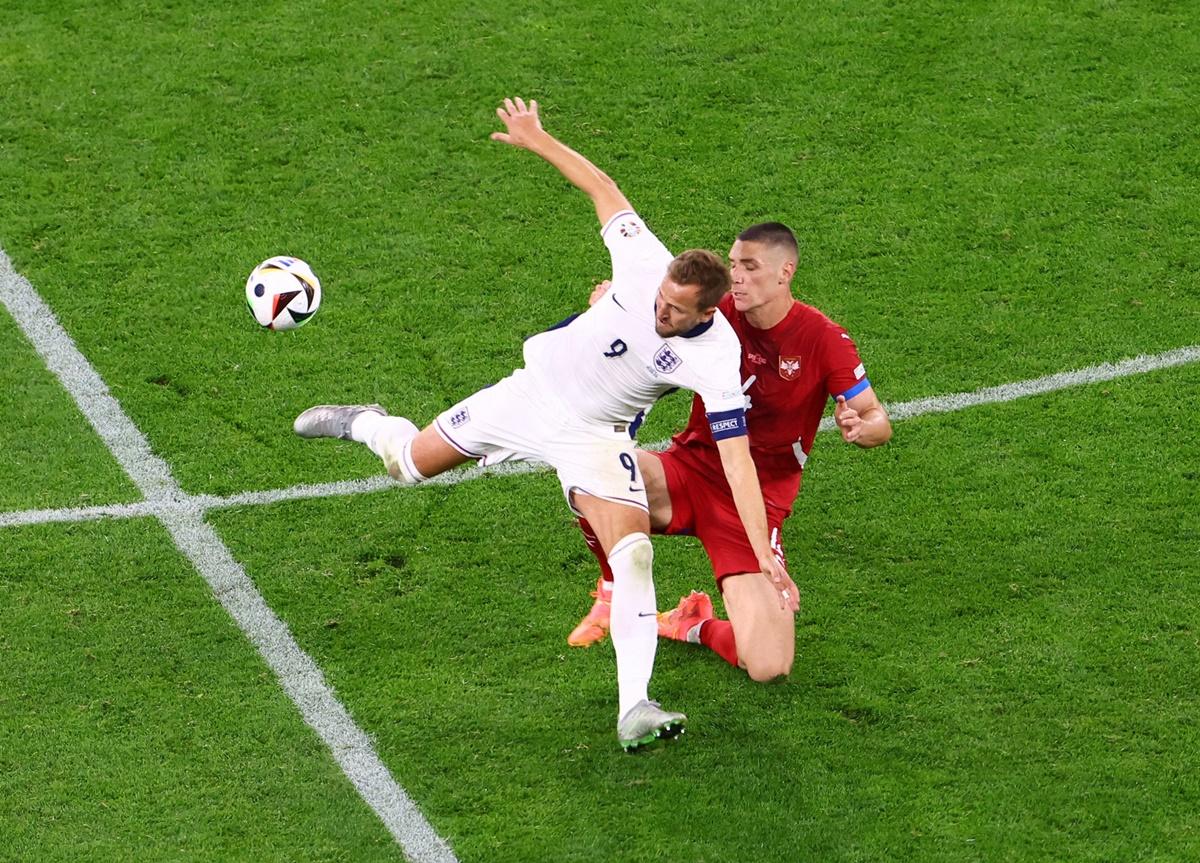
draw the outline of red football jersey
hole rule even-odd
[[[815,308],[796,301],[783,320],[768,330],[756,329],[735,309],[732,297],[726,294],[718,306],[734,328],[742,344],[741,369],[743,382],[754,379],[747,391],[751,405],[747,417],[750,446],[767,504],[789,510],[799,490],[802,467],[812,446],[828,400],[841,395],[849,399],[871,386],[855,345],[845,330]],[[673,445],[703,459],[710,469],[724,476],[702,403],[694,397],[691,414],[685,429],[673,438]]]

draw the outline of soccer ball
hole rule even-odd
[[[254,268],[246,283],[246,301],[252,315],[262,327],[277,331],[294,329],[304,324],[318,309],[321,299],[320,282],[307,263],[295,257],[277,256],[268,259]]]

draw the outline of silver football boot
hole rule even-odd
[[[294,432],[304,438],[330,437],[350,440],[353,420],[362,413],[369,411],[387,417],[387,412],[380,404],[369,405],[320,405],[309,408],[296,417],[294,424]]]
[[[686,718],[685,714],[663,710],[658,702],[643,699],[633,706],[618,722],[617,735],[621,747],[628,752],[650,743],[659,738],[672,739],[684,733]]]

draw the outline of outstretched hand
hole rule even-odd
[[[595,305],[611,288],[611,280],[604,280],[599,283],[593,288],[588,301],[589,306]]]
[[[495,132],[491,134],[490,139],[525,149],[531,149],[531,145],[537,136],[544,133],[539,118],[537,100],[531,100],[527,106],[522,98],[505,98],[503,106],[497,108],[496,113],[505,126],[506,132]]]
[[[848,405],[844,396],[837,396],[834,414],[834,420],[841,433],[844,440],[848,443],[855,443],[862,433],[863,420],[857,411]]]

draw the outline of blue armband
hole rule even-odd
[[[841,394],[841,397],[845,398],[847,401],[859,394],[869,387],[871,386],[869,379],[864,378],[848,390]]]
[[[706,413],[706,418],[709,424],[714,441],[747,435],[747,425],[745,411],[742,407],[731,410],[713,413]]]

